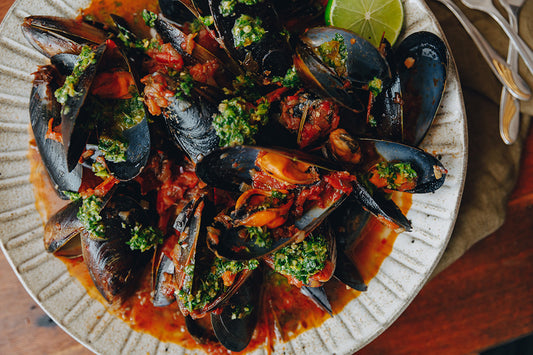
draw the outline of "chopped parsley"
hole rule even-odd
[[[208,15],[210,16],[200,16],[194,19],[192,23],[190,24],[189,29],[193,34],[198,32],[204,27],[208,27],[212,25],[213,25],[214,21],[213,16]]]
[[[146,227],[141,225],[139,222],[135,222],[135,226],[131,229],[131,236],[130,240],[126,242],[132,250],[139,250],[143,252],[150,249],[156,245],[163,243],[163,236],[161,232],[157,229],[151,226]]]
[[[395,163],[389,162],[381,162],[376,165],[375,170],[380,178],[386,179],[388,189],[396,189],[401,186],[397,183],[397,178],[401,176],[402,180],[412,181],[417,178],[417,172],[412,168],[410,163],[406,162]]]
[[[371,91],[374,96],[376,96],[378,95],[382,92],[383,86],[382,80],[376,77],[374,77],[373,80],[372,80],[368,83],[369,91]]]
[[[346,69],[345,65],[347,56],[347,49],[342,34],[336,33],[333,40],[326,42],[315,48],[315,50],[325,64],[336,71],[338,75],[342,76],[346,73]]]
[[[142,12],[142,17],[146,25],[152,28],[155,27],[155,21],[157,20],[158,16],[158,15],[153,12],[152,12],[145,9]]]
[[[184,70],[179,73],[179,78],[178,80],[179,84],[177,92],[176,90],[176,95],[177,97],[190,96],[191,94],[191,90],[193,89],[194,85],[194,81],[192,77],[189,72]]]
[[[237,0],[222,0],[219,6],[219,10],[222,16],[225,17],[234,15],[235,7],[237,3]]]
[[[63,85],[63,86],[56,90],[54,94],[57,100],[61,104],[65,104],[68,98],[77,96],[79,93],[75,91],[75,87],[78,83],[81,76],[90,65],[96,63],[95,56],[95,52],[88,46],[83,46],[80,54],[72,72],[69,76],[67,76]]]
[[[203,308],[211,302],[220,294],[226,290],[228,286],[225,286],[221,275],[228,271],[234,274],[246,269],[251,270],[257,268],[259,264],[258,260],[240,261],[230,261],[216,258],[208,271],[207,275],[202,275],[199,278],[198,288],[193,295],[190,291],[190,287],[180,289],[176,294],[187,310],[192,311]],[[185,272],[189,278],[192,278],[194,271],[194,266],[189,265],[185,268]]]
[[[272,239],[271,234],[266,227],[255,227],[247,226],[246,229],[247,229],[249,238],[253,241],[256,246],[262,248],[270,248],[272,244]]]
[[[83,199],[83,202],[77,214],[77,217],[87,232],[88,232],[93,236],[99,238],[104,238],[105,234],[105,227],[103,223],[101,223],[102,218],[100,215],[100,211],[103,206],[103,200],[98,197],[94,195],[88,197]]]
[[[107,169],[105,162],[101,161],[98,159],[94,161],[94,162],[91,166],[91,170],[93,171],[95,175],[104,179],[105,179],[110,176],[110,175]]]
[[[297,88],[301,86],[302,85],[298,75],[294,66],[292,66],[292,67],[288,69],[284,77],[279,77],[275,76],[272,81],[274,83],[278,82],[282,84],[284,87],[291,88]]]
[[[213,125],[217,135],[220,139],[220,146],[233,146],[245,144],[255,144],[253,137],[257,132],[260,125],[265,125],[268,120],[268,116],[270,105],[267,100],[263,100],[256,106],[251,104],[241,97],[223,100],[218,106],[219,114],[214,116]]]
[[[109,161],[117,163],[126,161],[126,152],[128,148],[128,143],[124,142],[119,139],[114,139],[110,137],[105,136],[101,136],[99,140],[98,147],[102,152],[106,161]]]
[[[69,198],[70,201],[76,201],[80,199],[81,197],[80,193],[69,191],[64,190],[63,192],[62,190],[63,195],[64,195]]]
[[[238,18],[237,18],[234,25],[232,29],[234,44],[235,48],[246,47],[261,40],[266,33],[266,30],[262,27],[262,23],[261,19],[252,17],[248,15],[243,14]]]
[[[219,10],[222,16],[224,17],[231,16],[235,15],[235,7],[237,3],[239,3],[251,6],[251,5],[255,5],[263,1],[264,0],[222,0],[219,6]]]
[[[312,234],[299,243],[293,243],[272,254],[274,262],[274,270],[282,274],[290,275],[301,281],[305,284],[309,284],[309,277],[315,274],[324,268],[328,255],[328,251],[326,238],[320,234]]]
[[[130,129],[135,126],[142,121],[145,116],[145,110],[144,105],[137,93],[132,98],[128,99],[121,99],[117,100],[116,104],[113,110],[114,112],[114,119],[116,120],[118,127],[122,130]]]

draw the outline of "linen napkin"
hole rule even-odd
[[[528,131],[530,118],[533,113],[533,99],[527,102],[521,101],[521,120],[520,135],[516,143],[510,146],[504,144],[499,135],[499,105],[501,90],[501,85],[483,59],[477,48],[453,14],[440,3],[428,1],[428,4],[441,24],[456,62],[463,91],[468,125],[468,162],[467,173],[463,196],[458,216],[453,233],[447,248],[432,276],[440,272],[460,257],[475,243],[497,230],[504,223],[508,198],[513,190],[517,180],[523,143]],[[468,9],[456,0],[458,5],[502,57],[506,58],[508,42],[508,38],[492,18],[482,12]],[[519,33],[529,46],[533,48],[533,1],[528,1],[523,7],[519,21]],[[533,90],[533,77],[524,64],[520,63],[520,73]]]

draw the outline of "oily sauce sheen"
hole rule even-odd
[[[81,257],[73,259],[60,258],[67,267],[71,275],[77,278],[91,296],[109,307],[109,311],[124,320],[135,330],[150,334],[164,342],[173,342],[189,349],[202,348],[205,352],[225,354],[230,352],[220,344],[212,343],[198,345],[186,330],[185,323],[176,303],[166,307],[153,307],[151,300],[151,267],[147,266],[137,291],[120,306],[109,306],[95,288],[85,265]],[[252,339],[245,352],[264,346],[270,351],[274,343],[285,342],[306,330],[320,325],[330,316],[315,305],[312,301],[300,293],[299,289],[289,284],[283,276],[272,273],[267,278],[263,295],[263,309]],[[376,275],[383,261],[391,252],[397,234],[384,226],[372,217],[357,244],[350,252],[367,284]],[[144,24],[141,15],[143,8],[158,13],[157,2],[142,0],[117,1],[113,0],[94,0],[89,7],[81,12],[82,16],[92,16],[96,21],[109,22],[109,14],[114,13],[120,15],[130,22],[134,30],[140,33],[147,33],[148,29]],[[29,158],[32,168],[31,178],[36,199],[36,206],[43,220],[47,221],[53,214],[68,202],[59,200],[48,178],[42,179],[46,174],[34,142],[30,142]],[[334,314],[340,313],[348,303],[359,295],[358,292],[333,279],[325,284]],[[405,214],[411,206],[411,194],[393,193],[393,199]]]

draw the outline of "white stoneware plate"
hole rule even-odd
[[[46,64],[46,59],[32,48],[23,38],[20,28],[23,18],[31,14],[75,17],[79,9],[88,6],[88,0],[17,0],[0,26],[0,162],[0,235],[1,247],[19,279],[38,304],[67,332],[94,352],[110,354],[121,353],[151,354],[184,353],[184,349],[174,344],[166,344],[151,336],[131,330],[127,324],[106,312],[104,306],[89,296],[79,282],[70,276],[62,262],[46,252],[43,246],[43,224],[36,210],[32,187],[29,181],[30,166],[27,158],[29,117],[28,104],[32,78],[30,74],[41,64]],[[422,145],[427,151],[442,157],[442,162],[449,172],[444,185],[435,194],[415,195],[408,216],[414,227],[412,232],[399,234],[390,257],[386,258],[377,276],[370,282],[368,291],[349,303],[341,313],[326,321],[321,327],[307,331],[289,343],[277,345],[275,353],[352,353],[372,340],[394,321],[413,299],[427,280],[444,251],[453,228],[461,198],[466,170],[467,146],[466,120],[460,87],[454,61],[450,56],[446,91],[435,122]],[[443,36],[442,30],[422,0],[405,0],[404,37],[414,31],[425,30]],[[265,353],[261,348],[256,353]]]

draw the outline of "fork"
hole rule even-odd
[[[521,100],[528,100],[531,96],[531,91],[523,79],[519,75],[516,69],[515,70],[511,69],[505,61],[491,46],[488,42],[477,29],[469,20],[454,2],[453,0],[435,0],[446,6],[455,16],[468,33],[488,64],[491,69],[500,82],[505,86],[514,97]]]
[[[509,24],[492,3],[492,0],[461,0],[463,4],[472,9],[482,11],[490,15],[500,26],[513,43],[531,73],[533,74],[533,53],[524,41],[520,38],[515,30],[513,30]]]
[[[512,97],[505,87],[502,90],[500,104],[500,110],[499,114],[500,118],[500,134],[503,140],[506,144],[510,144],[514,143],[517,137],[519,129],[519,119],[520,103]],[[525,2],[525,0],[498,0],[507,13],[509,18],[509,22],[512,28],[516,31],[518,31],[518,19],[521,8]],[[518,66],[518,58],[516,48],[509,42],[507,61],[511,68],[516,69]]]

